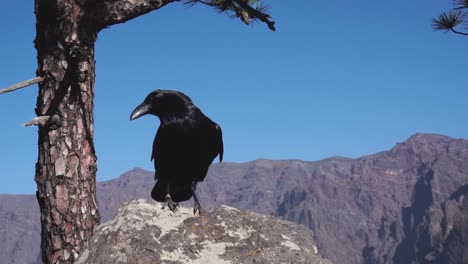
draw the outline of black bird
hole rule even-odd
[[[157,201],[166,203],[163,208],[167,205],[172,212],[176,211],[179,202],[189,200],[193,195],[194,199],[194,215],[198,211],[201,215],[202,209],[195,193],[198,181],[203,181],[213,160],[219,155],[219,161],[222,162],[223,156],[223,144],[221,127],[203,114],[199,108],[195,106],[190,98],[182,92],[166,90],[155,90],[148,95],[144,101],[131,113],[130,121],[150,113],[160,118],[160,123],[153,144],[151,161],[154,159],[155,177],[157,181],[151,193],[152,198]]]

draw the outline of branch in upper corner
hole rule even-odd
[[[261,0],[186,0],[186,4],[193,5],[199,3],[210,6],[223,13],[232,13],[232,16],[240,18],[245,24],[251,24],[254,20],[259,20],[263,22],[267,25],[270,30],[274,31],[276,30],[274,21],[270,20],[271,16],[267,12],[267,7],[261,4]]]
[[[48,115],[35,117],[23,124],[21,125],[25,127],[34,125],[37,126],[43,126],[48,125],[52,127],[56,127],[60,122],[60,117],[56,114],[55,114],[51,116]]]
[[[452,28],[453,29],[450,29],[452,32],[458,34],[468,36],[468,32],[464,32],[458,31]]]
[[[453,4],[455,7],[453,8],[459,10],[466,9],[468,8],[468,0],[453,0]]]
[[[18,83],[6,88],[2,89],[0,89],[0,94],[1,94],[13,91],[30,86],[43,81],[45,79],[42,77],[35,77],[35,78],[25,81]]]
[[[447,13],[445,13],[441,14],[438,18],[433,18],[432,21],[432,26],[434,30],[452,31],[454,33],[462,35],[468,35],[468,33],[457,30],[455,27],[462,25],[468,26],[468,21],[464,19],[468,16],[466,12],[461,9],[465,9],[468,7],[458,7],[453,10]],[[467,0],[462,0],[465,1]]]
[[[158,9],[170,3],[181,1],[179,0],[141,0],[137,1],[123,0],[103,0],[99,1],[87,1],[85,8],[88,21],[91,25],[99,30],[115,24],[127,22],[132,19]]]
[[[270,20],[271,16],[265,12],[267,11],[265,6],[259,5],[257,7],[253,8],[249,3],[249,1],[241,0],[233,0],[242,8],[244,12],[243,14],[241,9],[241,14],[245,15],[245,11],[247,13],[247,17],[244,21],[244,16],[241,16],[241,18],[246,24],[250,24],[250,20],[253,19],[258,19],[263,22],[266,23],[270,30],[274,31],[276,30],[275,26],[275,22]],[[260,3],[260,1],[253,1],[256,3]]]

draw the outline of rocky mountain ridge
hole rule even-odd
[[[219,204],[223,204],[276,216],[305,225],[313,231],[320,253],[334,263],[399,263],[403,260],[407,263],[463,263],[468,253],[467,203],[465,198],[468,194],[468,140],[450,138],[445,136],[428,134],[417,134],[389,150],[355,159],[336,157],[318,161],[280,160],[260,160],[244,163],[231,163],[213,164],[205,181],[199,185],[198,190],[202,205],[209,208]],[[0,195],[0,233],[11,238],[0,251],[2,259],[22,259],[24,254],[18,246],[26,243],[25,238],[40,239],[30,230],[38,230],[39,218],[33,197],[16,203],[16,207],[22,206],[31,209],[15,211],[15,206],[5,207],[5,195]],[[104,222],[113,217],[122,203],[135,198],[148,198],[153,182],[153,173],[135,168],[114,180],[98,183],[98,202]],[[6,263],[35,263],[37,256],[30,256],[28,261],[15,262],[11,261]],[[24,250],[31,253],[40,251],[38,247]],[[30,221],[30,225],[21,223],[26,219]],[[16,230],[13,235],[10,230]],[[31,244],[38,245],[39,241]]]

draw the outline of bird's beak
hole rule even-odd
[[[150,109],[150,105],[143,102],[143,103],[136,107],[133,111],[130,116],[130,120],[133,120],[138,118],[148,113],[149,113]]]

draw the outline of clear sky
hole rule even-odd
[[[468,138],[468,37],[433,31],[430,26],[432,17],[451,8],[451,0],[404,0],[382,1],[360,0],[355,1],[303,0],[289,1],[269,0],[270,10],[277,27],[277,32],[270,32],[263,23],[247,26],[203,6],[188,7],[175,3],[126,23],[114,26],[101,32],[96,47],[97,68],[95,110],[95,141],[98,159],[98,181],[111,179],[134,167],[152,170],[153,166],[150,157],[152,142],[159,123],[158,118],[149,116],[130,122],[129,115],[150,91],[159,88],[180,90],[189,95],[202,111],[223,127],[226,162],[244,162],[259,158],[316,160],[334,156],[356,157],[386,150],[417,132],[438,133],[457,138]],[[33,117],[37,93],[37,85],[16,92],[0,95],[1,134],[0,139],[0,193],[34,193],[36,189],[34,178],[34,166],[37,159],[37,127],[24,128],[19,125]],[[37,64],[33,40],[35,36],[35,19],[31,1],[5,1],[0,10],[0,88],[34,77]]]

